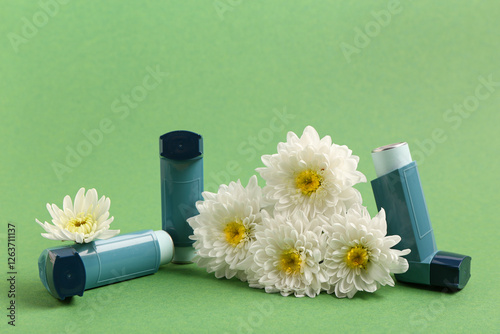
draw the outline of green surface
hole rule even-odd
[[[0,17],[1,209],[1,318],[0,331],[68,333],[126,332],[328,332],[496,332],[500,327],[498,246],[499,158],[498,136],[500,96],[500,5],[493,1],[401,1],[399,7],[387,1],[340,2],[324,1],[72,1],[47,8],[51,15],[43,13],[38,1],[1,1]],[[34,219],[49,220],[46,202],[62,205],[64,194],[74,195],[80,187],[93,188],[111,198],[112,227],[128,233],[142,228],[161,228],[158,136],[179,128],[204,134],[206,190],[214,191],[219,183],[242,178],[245,184],[260,164],[260,155],[276,152],[276,142],[285,140],[288,129],[299,133],[310,123],[323,136],[329,134],[337,144],[346,144],[361,158],[359,168],[371,181],[375,176],[369,152],[375,147],[403,140],[408,142],[420,166],[420,173],[439,249],[472,256],[471,280],[462,292],[450,294],[399,284],[394,288],[385,287],[373,294],[357,294],[353,300],[340,300],[324,293],[316,298],[285,298],[248,288],[245,283],[217,279],[192,265],[167,265],[154,275],[88,291],[66,303],[57,301],[47,293],[38,278],[37,259],[43,249],[59,244],[39,236],[42,231]],[[7,222],[16,225],[16,328],[7,328]],[[358,186],[372,215],[376,210],[370,184]],[[383,26],[374,23],[376,12],[392,10],[391,17],[378,14]],[[86,156],[71,157],[67,165],[68,151],[82,149]],[[158,76],[156,82],[146,75],[157,68],[167,74]],[[357,31],[367,28],[372,37],[364,38]],[[496,83],[487,87],[482,82],[490,77]],[[95,135],[93,145],[84,135],[89,132]],[[125,94],[136,96],[127,104]],[[288,118],[276,118],[285,111]]]

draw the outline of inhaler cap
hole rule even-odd
[[[73,247],[57,248],[47,249],[43,251],[38,260],[39,272],[40,279],[50,294],[59,299],[63,300],[67,297],[77,295],[82,296],[85,289],[86,281],[86,271],[83,262],[78,253]]]
[[[185,160],[194,158],[203,155],[203,140],[201,135],[193,132],[182,130],[177,131],[173,131],[160,136],[160,156],[168,159],[177,160]]]
[[[469,280],[470,276],[471,257],[469,256],[443,251],[438,251],[430,263],[430,284],[434,286],[445,287],[449,288],[454,291],[463,289]]]

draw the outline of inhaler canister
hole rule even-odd
[[[173,242],[169,235],[163,231],[146,230],[117,236],[104,240],[97,240],[93,242],[46,249],[41,254],[38,261],[40,279],[50,294],[61,300],[76,295],[82,296],[85,290],[158,272],[159,266],[171,262],[173,255]]]
[[[470,277],[470,271],[471,257],[463,255],[437,250],[435,239],[423,192],[416,162],[412,160],[407,142],[378,147],[371,152],[377,176],[371,183],[378,210],[384,208],[387,220],[387,235],[401,235],[401,241],[394,247],[399,250],[410,249],[411,253],[405,256],[409,264],[409,268],[406,273],[394,275],[398,281],[422,284],[441,287],[446,287],[454,291],[464,288]]]
[[[198,214],[195,203],[202,199],[203,185],[203,140],[201,135],[188,131],[173,131],[160,136],[161,197],[162,213],[162,229],[172,236],[175,248],[173,263],[191,263],[195,253],[192,245],[194,241],[188,238],[193,234],[193,230],[187,222],[188,218]]]

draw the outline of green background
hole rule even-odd
[[[0,1],[1,212],[1,332],[7,328],[7,223],[16,224],[17,331],[68,333],[160,331],[175,332],[367,332],[493,332],[499,329],[498,192],[498,135],[500,96],[500,5],[494,1],[402,1],[395,7],[388,1],[341,2],[337,1],[120,1]],[[472,255],[472,278],[464,290],[454,295],[397,283],[395,288],[383,287],[374,294],[357,294],[353,300],[340,300],[324,293],[315,298],[285,298],[249,288],[237,280],[219,280],[194,265],[167,265],[154,275],[84,292],[84,296],[63,303],[48,295],[37,275],[37,259],[42,250],[59,244],[43,238],[35,219],[50,220],[45,203],[61,204],[66,193],[74,196],[80,187],[93,188],[112,199],[113,228],[126,232],[161,227],[158,136],[171,130],[186,129],[203,134],[205,142],[205,189],[213,192],[218,184],[241,178],[245,185],[260,163],[260,155],[275,153],[277,142],[285,140],[287,131],[301,133],[306,125],[313,125],[321,136],[331,135],[335,143],[348,145],[360,158],[359,169],[370,180],[375,177],[370,152],[374,147],[407,140],[420,167],[420,173],[439,249]],[[358,186],[371,213],[377,213],[371,189],[369,182]],[[156,88],[147,76],[149,68],[166,73]],[[68,152],[79,149],[85,153],[73,158],[67,164]],[[94,134],[94,144],[90,143],[84,133]],[[495,82],[487,89],[481,78]],[[129,106],[121,99],[135,95]],[[146,77],[149,89],[141,88]]]

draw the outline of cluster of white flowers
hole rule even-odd
[[[359,158],[346,147],[333,144],[330,136],[320,137],[313,127],[307,126],[301,138],[289,131],[286,142],[279,143],[277,154],[261,156],[265,167],[256,169],[267,183],[261,191],[255,175],[251,177],[247,186],[243,187],[240,181],[220,186],[217,193],[203,192],[204,200],[197,203],[199,214],[187,220],[195,232],[192,237],[197,254],[195,260],[199,266],[204,267],[218,278],[231,278],[235,276],[256,288],[264,288],[268,293],[279,292],[284,296],[290,295],[314,297],[323,291],[334,293],[338,297],[353,297],[357,291],[373,292],[383,285],[395,285],[390,273],[404,273],[408,268],[407,260],[401,256],[408,254],[409,250],[400,251],[391,248],[400,241],[400,236],[386,236],[386,226],[385,213],[383,209],[372,219],[362,203],[361,194],[353,186],[360,182],[366,182],[365,176],[357,170]]]

